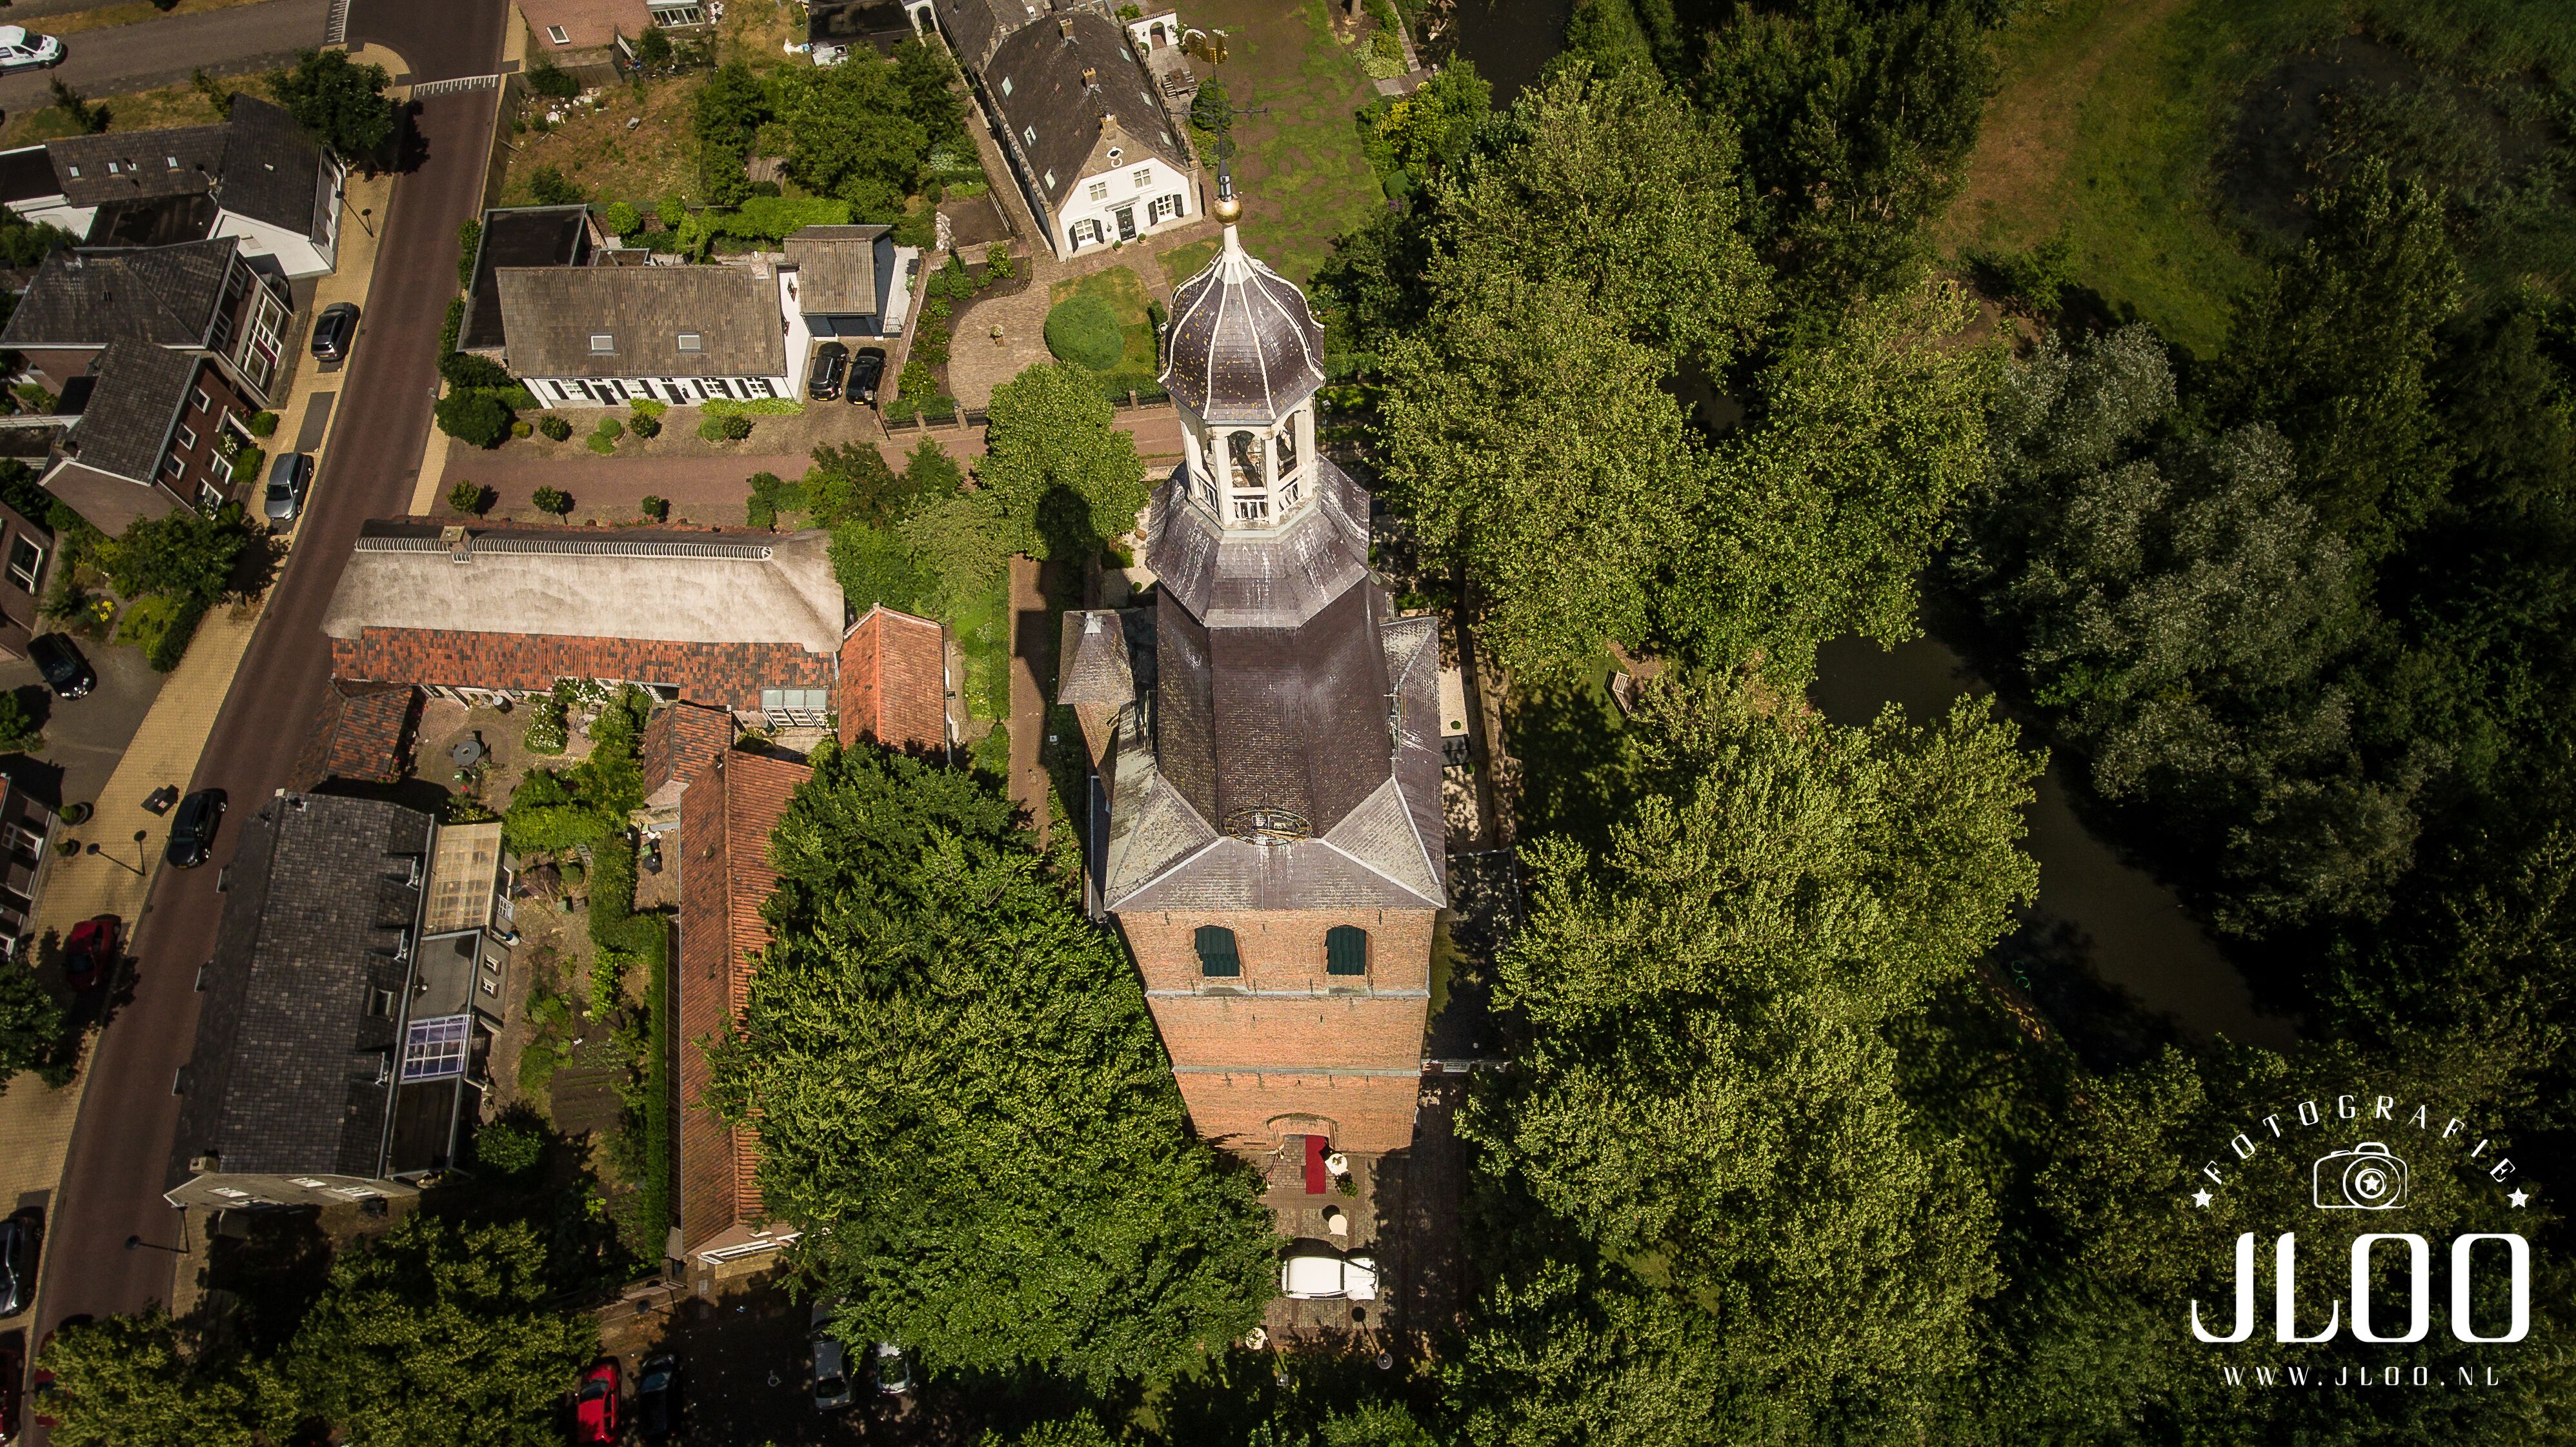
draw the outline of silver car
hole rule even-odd
[[[272,529],[282,531],[292,526],[305,502],[313,474],[313,461],[310,454],[291,452],[279,456],[272,462],[265,494],[264,514]]]
[[[849,1407],[856,1398],[848,1367],[847,1355],[842,1343],[824,1332],[833,1310],[831,1303],[815,1302],[811,1314],[812,1396],[816,1410],[827,1411]]]

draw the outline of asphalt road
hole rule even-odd
[[[329,653],[319,625],[363,520],[406,512],[426,437],[436,382],[434,347],[454,285],[459,227],[480,206],[494,97],[483,91],[432,98],[415,113],[422,163],[396,182],[361,334],[340,391],[330,449],[296,545],[219,717],[190,788],[225,788],[237,810],[255,809],[286,783],[294,753],[327,685]],[[198,1002],[192,983],[221,919],[215,884],[239,831],[227,828],[205,868],[161,871],[139,927],[133,1000],[100,1037],[52,1219],[36,1320],[48,1331],[69,1316],[132,1312],[171,1298],[173,1254],[181,1233],[204,1229],[163,1201],[178,1108],[172,1082],[193,1051]],[[452,0],[439,10],[444,48],[407,55],[428,75],[490,71],[499,53],[504,0]],[[375,7],[397,8],[401,0],[356,0],[349,27],[352,40],[374,39],[366,23]]]
[[[76,32],[62,37],[67,53],[63,62],[52,70],[24,71],[0,80],[0,111],[12,116],[51,104],[50,82],[57,79],[92,98],[185,83],[199,67],[215,75],[235,75],[291,63],[295,52],[322,44],[330,0],[263,0],[259,3],[200,13],[161,17],[133,24]],[[41,17],[19,18],[15,7],[0,14],[0,19],[43,33]]]

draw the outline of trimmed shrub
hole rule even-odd
[[[540,486],[533,491],[532,502],[539,511],[553,515],[559,518],[569,513],[573,505],[573,499],[566,493],[550,486]]]
[[[642,516],[651,521],[658,522],[667,521],[671,509],[668,500],[655,495],[648,495],[642,498],[638,508]]]
[[[624,424],[614,416],[602,416],[595,429],[595,435],[613,443],[625,434]]]
[[[449,350],[440,357],[439,368],[441,377],[457,389],[503,389],[517,387],[517,381],[500,364],[480,356]],[[535,401],[531,395],[526,405],[533,407]]]
[[[538,428],[547,438],[559,442],[568,440],[572,431],[570,422],[558,414],[550,412],[538,420]]]
[[[476,1161],[481,1168],[502,1175],[519,1175],[535,1167],[542,1158],[545,1145],[544,1132],[533,1125],[502,1120],[482,1127],[474,1137]]]
[[[481,515],[491,503],[490,490],[479,484],[468,481],[460,481],[451,488],[447,500],[450,509],[460,514]]]
[[[749,416],[738,414],[717,418],[720,434],[725,440],[738,441],[746,439],[752,434],[753,424]]]
[[[641,398],[633,401],[631,407],[634,415],[660,418],[668,409],[668,403],[652,398]]]
[[[747,401],[718,398],[706,400],[701,406],[702,415],[710,417],[735,416],[789,416],[802,415],[807,405],[802,400],[770,398]]]
[[[471,446],[485,448],[495,447],[508,435],[513,418],[509,409],[491,393],[480,391],[458,391],[439,401],[435,409],[435,420],[442,431]]]
[[[1124,352],[1124,337],[1115,311],[1099,297],[1078,294],[1055,306],[1046,317],[1043,332],[1046,347],[1058,359],[1074,362],[1096,372],[1115,370]]]
[[[640,438],[651,438],[657,436],[662,429],[663,424],[657,416],[639,411],[627,424],[628,430]]]
[[[272,411],[261,411],[253,414],[247,419],[246,425],[253,436],[264,440],[273,436],[279,423],[278,415]]]
[[[510,436],[515,439],[527,439],[533,434],[533,425],[526,420],[514,420],[510,426]]]
[[[602,217],[604,223],[611,233],[622,238],[632,236],[641,232],[643,223],[641,211],[631,203],[620,201],[611,203],[603,208]]]
[[[469,220],[460,224],[459,233],[460,253],[458,263],[458,280],[460,289],[471,287],[481,236],[480,220]]]
[[[527,706],[528,720],[523,730],[522,745],[528,753],[543,755],[559,755],[565,751],[568,741],[568,732],[565,703],[560,697],[544,697]]]

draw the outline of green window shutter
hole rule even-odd
[[[1195,933],[1195,944],[1204,977],[1233,977],[1242,974],[1234,932],[1229,928],[1218,926],[1200,926]]]
[[[1328,931],[1326,938],[1327,974],[1335,976],[1358,976],[1367,974],[1368,936],[1364,930],[1353,926],[1338,926]]]

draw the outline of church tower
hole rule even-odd
[[[1379,1153],[1409,1144],[1427,1019],[1433,924],[1446,899],[1436,686],[1437,620],[1394,617],[1389,595],[1369,569],[1368,496],[1316,448],[1315,396],[1322,383],[1323,332],[1300,290],[1242,250],[1229,195],[1211,209],[1227,222],[1218,256],[1175,294],[1161,375],[1184,424],[1186,459],[1154,491],[1147,561],[1160,580],[1150,607],[1067,616],[1058,697],[1081,713],[1107,799],[1107,823],[1093,849],[1099,901],[1129,941],[1196,1129],[1228,1147],[1266,1150],[1283,1134],[1328,1135],[1335,1149]]]

